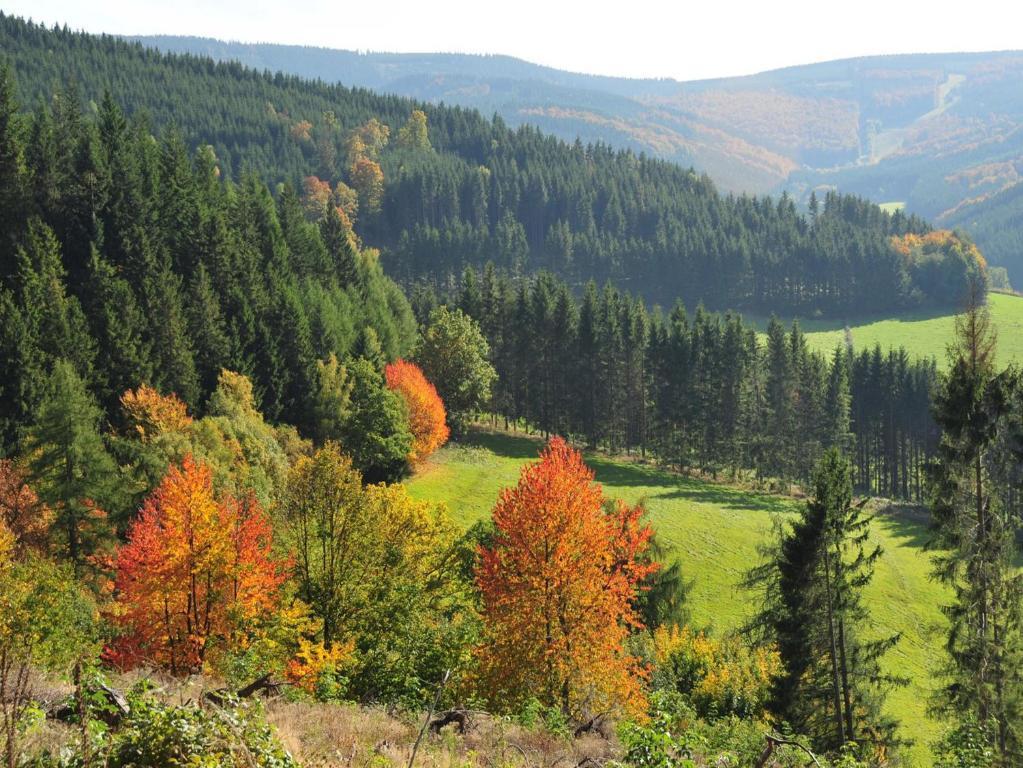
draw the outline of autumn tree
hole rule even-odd
[[[361,475],[336,443],[328,443],[310,457],[303,457],[293,465],[280,511],[294,553],[300,596],[322,621],[322,642],[327,649],[352,641],[358,661],[351,673],[350,694],[388,700],[408,694],[418,698],[445,667],[460,661],[467,648],[456,640],[471,610],[457,610],[465,604],[464,587],[457,583],[454,560],[449,556],[454,539],[452,527],[439,508],[410,498],[403,485],[363,487]]]
[[[634,714],[644,707],[638,661],[627,653],[625,642],[630,631],[641,624],[635,608],[638,583],[657,567],[643,557],[653,531],[642,520],[642,509],[619,503],[604,510],[602,490],[580,455],[561,438],[553,438],[541,454],[539,462],[523,467],[517,487],[503,490],[492,514],[496,530],[492,546],[482,548],[476,577],[482,596],[486,636],[480,659],[492,700],[511,709],[532,696],[576,719],[618,708]]]
[[[77,663],[93,654],[96,635],[95,605],[74,579],[68,567],[59,567],[30,551],[14,551],[14,536],[0,519],[0,693],[0,752],[7,768],[19,765],[18,740],[25,730],[26,716],[35,698],[34,689],[40,681],[40,674],[59,676],[65,674]]]
[[[126,543],[118,550],[115,562],[116,609],[110,619],[124,631],[108,649],[108,658],[123,668],[149,662],[178,674],[202,670],[212,650],[223,647],[247,621],[274,611],[277,605],[279,591],[286,575],[284,565],[272,554],[270,520],[253,497],[215,496],[210,468],[188,456],[180,467],[172,466],[161,484],[151,493],[129,530]]]
[[[331,198],[331,188],[329,182],[321,180],[317,177],[312,175],[304,177],[302,184],[302,205],[307,217],[313,221],[320,221],[324,216]]]
[[[426,378],[416,364],[403,360],[399,360],[386,366],[385,377],[388,388],[400,395],[408,411],[409,425],[413,438],[409,461],[413,463],[424,460],[447,441],[449,435],[444,406],[435,388]]]
[[[136,389],[126,391],[121,398],[121,404],[125,417],[136,432],[138,437],[143,443],[169,431],[184,432],[193,422],[188,413],[187,406],[175,395],[163,395],[150,386],[143,384]]]
[[[411,114],[406,124],[399,129],[397,140],[398,145],[404,148],[421,151],[426,151],[431,149],[428,133],[427,118],[426,113],[419,109],[414,109]]]
[[[349,169],[352,185],[358,193],[360,208],[370,214],[378,213],[381,208],[384,190],[384,176],[380,164],[366,157],[358,157]]]
[[[378,160],[381,152],[388,142],[390,135],[390,128],[376,118],[372,118],[365,123],[353,129],[346,140],[346,148],[350,165],[357,158],[361,156],[367,157],[372,160]]]
[[[16,547],[44,551],[48,546],[49,528],[54,514],[29,485],[26,471],[10,459],[0,459],[0,524],[9,532]]]
[[[342,181],[337,181],[332,197],[332,203],[341,214],[342,212],[350,227],[356,223],[358,216],[358,193],[351,187]]]

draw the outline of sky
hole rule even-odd
[[[498,53],[577,72],[634,77],[671,77],[682,80],[746,74],[792,65],[871,54],[1023,49],[1023,6],[1008,0],[741,0],[631,0],[623,4],[575,0],[518,0],[495,3],[482,0],[385,0],[381,2],[333,0],[159,0],[0,0],[2,11],[51,24],[57,22],[94,33],[194,35],[247,42],[269,42],[372,51]]]

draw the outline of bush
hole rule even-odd
[[[778,655],[774,650],[749,646],[736,636],[720,639],[685,628],[681,629],[660,627],[653,633],[653,649],[654,663],[653,684],[656,689],[678,692],[686,697],[701,718],[733,715],[743,718],[755,718],[763,715],[772,679],[778,669]]]
[[[115,729],[106,729],[96,720],[99,731],[91,747],[89,764],[102,765],[106,768],[167,768],[173,766],[193,768],[221,768],[229,766],[268,768],[298,768],[298,764],[280,743],[263,716],[262,708],[255,702],[231,702],[225,706],[170,705],[155,700],[142,685],[129,694],[130,715]],[[46,754],[31,763],[35,768],[75,768],[86,765],[80,741],[76,740],[58,755]],[[92,708],[91,716],[98,717],[103,715],[99,708]]]

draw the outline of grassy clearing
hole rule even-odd
[[[929,310],[919,310],[898,315],[861,319],[848,326],[855,350],[872,348],[879,343],[883,349],[905,347],[912,357],[934,357],[942,369],[946,362],[946,347],[953,336],[954,314]],[[998,330],[999,345],[997,358],[1001,364],[1023,361],[1023,297],[1008,294],[990,293],[989,298],[993,323]],[[846,325],[845,321],[806,319],[800,317],[799,321],[811,348],[828,353],[844,342]],[[766,329],[768,319],[749,315],[748,319],[762,331]],[[781,318],[788,328],[791,318]]]
[[[890,214],[894,214],[895,212],[904,210],[906,205],[905,201],[889,201],[891,202],[880,203],[879,206],[883,211]]]
[[[689,577],[696,580],[691,595],[691,609],[695,622],[723,632],[735,628],[751,614],[755,597],[739,587],[745,571],[760,560],[759,546],[769,539],[775,518],[792,513],[796,500],[746,491],[674,475],[640,464],[588,455],[587,460],[608,497],[622,498],[631,503],[643,501],[660,536],[674,547]],[[937,737],[940,727],[926,716],[926,705],[941,658],[944,620],[938,607],[945,599],[944,591],[928,579],[929,561],[922,549],[926,536],[925,520],[903,511],[879,513],[872,535],[885,548],[867,597],[878,634],[902,633],[902,640],[888,658],[891,670],[913,679],[911,685],[894,693],[890,700],[892,710],[901,719],[905,736],[915,740],[912,765],[929,766],[928,744]],[[479,432],[462,442],[443,448],[407,484],[415,497],[445,503],[458,524],[465,527],[488,515],[501,488],[516,484],[521,465],[535,458],[540,443],[527,437]]]

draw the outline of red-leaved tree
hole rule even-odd
[[[483,599],[486,639],[480,655],[483,680],[493,700],[511,708],[534,695],[546,705],[560,707],[567,716],[581,718],[619,708],[636,715],[646,706],[639,681],[644,673],[637,660],[626,652],[625,643],[630,630],[641,625],[634,607],[639,582],[658,567],[643,557],[653,531],[642,521],[643,509],[619,503],[605,508],[602,491],[579,453],[556,436],[541,453],[539,462],[524,467],[517,486],[503,491],[492,513],[496,531],[492,547],[482,549],[477,579]]]
[[[164,479],[146,500],[138,518],[130,526],[127,543],[118,550],[115,561],[115,608],[111,618],[124,631],[105,653],[109,661],[126,668],[145,663],[161,666],[176,674],[201,670],[211,648],[226,646],[246,623],[270,614],[276,608],[287,567],[272,554],[272,533],[269,519],[253,496],[216,498],[209,467],[186,456],[180,468],[172,466]]]
[[[409,460],[414,463],[425,459],[445,443],[449,436],[444,404],[434,386],[428,381],[420,368],[414,363],[403,360],[398,360],[386,366],[385,375],[387,387],[400,395],[404,401],[408,411],[410,429],[414,437]]]

